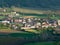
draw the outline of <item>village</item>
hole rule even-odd
[[[0,45],[60,45],[60,0],[0,0]]]
[[[4,15],[0,14],[0,16],[5,16],[5,18],[1,19],[0,20],[0,24],[3,24],[5,27],[7,24],[8,27],[14,30],[18,30],[25,29],[23,30],[30,29],[38,29],[51,27],[55,28],[59,27],[60,27],[60,20],[58,19],[59,20],[54,19],[44,18],[38,18],[31,16],[25,16],[23,17],[19,16],[20,14],[16,12],[11,12],[10,14],[6,15]],[[0,12],[6,12],[6,10],[4,9],[2,10],[0,10]],[[0,27],[1,27],[1,26],[0,25]],[[59,29],[60,28],[58,28],[58,29]]]

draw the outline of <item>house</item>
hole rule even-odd
[[[23,22],[22,19],[19,19],[19,22],[22,23]]]
[[[10,23],[10,21],[4,20],[6,21],[2,21],[2,23]]]
[[[26,22],[25,18],[22,23],[25,24]]]
[[[28,21],[29,22],[33,21],[29,18]]]
[[[12,25],[12,27],[15,31],[16,30],[18,29],[18,25],[17,27],[14,23],[14,25]]]
[[[19,19],[15,19],[14,21],[15,23],[19,23]]]
[[[19,16],[19,14],[17,13],[14,15]]]
[[[37,27],[34,26],[29,27],[32,28],[32,29]]]
[[[60,25],[60,20],[58,20],[58,25]]]
[[[36,25],[41,26],[41,23],[39,22],[37,22]]]
[[[6,12],[6,9],[2,8],[0,8],[0,12]]]
[[[47,21],[49,25],[49,26],[53,27],[57,27],[58,23],[57,25],[57,20],[49,20]]]
[[[48,28],[49,26],[49,24],[47,22],[43,22],[42,24],[42,28],[45,28],[43,27]]]
[[[8,23],[9,25],[10,21],[5,20],[5,21],[0,22],[5,25]]]

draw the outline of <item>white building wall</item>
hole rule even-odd
[[[60,25],[60,20],[58,20],[58,25]]]

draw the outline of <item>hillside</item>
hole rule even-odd
[[[15,7],[11,7],[12,10],[17,12],[29,14],[55,14],[53,13],[57,14],[60,14],[60,10],[38,10],[34,9],[22,8]]]
[[[18,12],[22,13],[33,14],[42,14],[46,11],[38,10],[34,10],[30,9],[22,8],[13,7],[12,10]]]
[[[37,9],[60,9],[60,0],[0,0],[0,7],[9,7],[13,6],[26,8]]]

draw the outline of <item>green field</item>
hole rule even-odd
[[[33,16],[37,18],[48,18],[49,15],[47,14],[33,14],[27,13],[29,14],[25,13],[24,14],[22,13],[21,12],[19,17],[29,16]],[[60,19],[60,15],[55,15],[55,19]],[[0,16],[0,20],[1,19],[5,18],[5,16]],[[8,13],[1,13],[4,15],[10,14]],[[54,18],[52,16],[51,14],[51,18]]]
[[[12,8],[6,8],[7,10],[7,12],[0,12],[0,14],[7,15],[11,14],[12,11],[15,11],[19,13],[21,15],[18,17],[29,16],[36,16],[38,18],[48,18],[49,15],[53,15],[55,14],[52,14],[52,10],[51,13],[48,11],[49,10],[34,10],[28,9],[15,7],[10,7]],[[60,19],[60,15],[56,14],[55,17],[58,19]],[[45,13],[47,14],[44,13],[44,11],[46,12],[46,11],[50,14]],[[1,18],[3,18],[2,16]],[[42,13],[42,14],[41,15],[41,13]],[[52,18],[53,18],[53,17],[52,16]]]
[[[60,42],[55,44],[56,43],[54,42],[37,42],[35,43],[24,44],[27,45],[56,45],[56,44],[59,45],[60,43]]]
[[[37,42],[39,43],[35,43],[25,44],[26,45],[54,45],[53,42]]]

